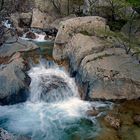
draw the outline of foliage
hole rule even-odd
[[[72,3],[78,5],[82,5],[83,4],[83,0],[72,0]]]
[[[106,35],[108,37],[114,37],[116,40],[120,45],[121,46],[123,46],[126,51],[127,55],[130,51],[134,51],[132,52],[136,53],[140,52],[140,46],[139,48],[140,42],[140,40],[134,37],[135,36],[132,37],[128,36],[122,32],[117,32],[107,31],[103,33],[105,34],[103,35]]]
[[[57,11],[57,12],[61,14],[61,0],[50,0],[52,3],[54,7]]]
[[[127,2],[131,4],[133,6],[139,7],[140,5],[140,0],[127,0]]]
[[[58,14],[64,14],[61,12],[64,12],[60,10],[62,10],[63,7],[64,9],[63,5],[64,7],[63,3],[65,3],[66,8],[67,12],[67,15],[71,14],[74,10],[75,12],[74,5],[77,5],[78,7],[78,11],[82,10],[80,9],[83,4],[83,0],[50,0],[50,1],[53,5],[55,9],[60,13]]]

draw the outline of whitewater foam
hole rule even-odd
[[[38,42],[48,42],[50,40],[46,40],[45,37],[47,35],[41,34],[40,34],[33,32],[35,34],[36,38],[35,39],[27,38],[26,35],[28,33],[23,34],[22,38],[21,36],[20,38],[24,40]]]
[[[87,101],[84,101],[80,99],[77,87],[73,78],[70,77],[66,71],[55,64],[51,62],[46,63],[40,64],[36,66],[31,68],[31,69],[28,73],[31,78],[30,91],[30,96],[29,100],[24,103],[15,105],[7,106],[0,106],[0,126],[11,132],[16,134],[20,134],[30,136],[34,140],[72,140],[77,135],[83,139],[86,138],[91,138],[95,136],[100,129],[97,122],[95,117],[87,117],[87,111],[92,109],[93,107],[97,108],[101,106],[105,106],[105,104],[97,102],[93,104]],[[44,100],[40,95],[44,94],[43,98],[47,97],[49,100]],[[45,81],[41,78],[45,78]],[[53,95],[55,91],[55,97]]]
[[[57,65],[46,66],[46,67],[41,64],[39,65],[41,66],[33,67],[29,72],[29,76],[30,76],[32,80],[31,81],[30,87],[31,93],[30,100],[34,102],[37,101],[41,101],[41,97],[42,95],[44,100],[45,99],[50,102],[54,100],[55,101],[59,101],[57,102],[64,100],[69,97],[73,97],[78,96],[78,90],[76,85],[74,79],[69,76],[65,71],[60,69]],[[49,68],[46,68],[47,67]]]

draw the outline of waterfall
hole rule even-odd
[[[58,102],[63,101],[71,97],[75,97],[78,96],[78,92],[77,87],[73,78],[70,77],[65,71],[61,69],[56,65],[55,66],[52,62],[48,62],[45,67],[43,64],[41,64],[37,67],[33,67],[29,72],[29,76],[31,77],[31,82],[30,86],[31,94],[30,100],[33,102],[40,101],[42,100],[48,102],[52,102],[56,101]]]
[[[94,138],[100,129],[98,122],[96,121],[96,117],[91,117],[87,115],[87,111],[92,109],[93,107],[97,108],[101,106],[107,106],[104,103],[96,102],[91,103],[80,99],[78,91],[74,79],[70,77],[68,73],[62,68],[61,68],[54,63],[49,61],[43,63],[42,62],[38,65],[32,67],[28,73],[31,78],[30,91],[30,96],[28,100],[24,103],[6,106],[0,106],[0,127],[1,127],[15,134],[25,135],[31,137],[32,140],[73,140],[77,138],[83,139]]]

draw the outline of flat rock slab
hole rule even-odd
[[[36,50],[34,49],[40,48],[38,46],[31,42],[22,40],[20,39],[18,39],[17,42],[15,42],[9,43],[11,42],[2,45],[0,48],[0,57],[11,57],[14,53],[19,52],[26,52],[32,50]]]

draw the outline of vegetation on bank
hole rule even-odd
[[[138,0],[127,0],[129,3],[135,6],[140,6],[140,1]]]

